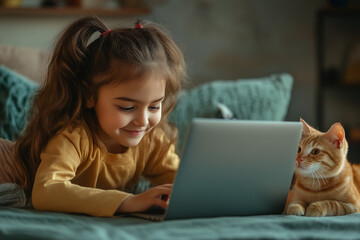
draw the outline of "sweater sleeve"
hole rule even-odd
[[[116,190],[106,190],[90,187],[86,187],[74,184],[70,181],[76,176],[76,171],[85,156],[82,149],[90,146],[81,142],[81,136],[78,134],[72,134],[70,137],[65,134],[59,134],[50,140],[47,146],[41,155],[41,162],[36,175],[32,195],[32,200],[34,208],[39,210],[65,212],[80,213],[96,216],[113,216],[117,209],[125,198],[132,195],[127,193]]]
[[[151,152],[148,159],[143,173],[144,177],[148,179],[152,185],[158,185],[170,183],[174,182],[176,174],[180,160],[178,156],[175,151],[175,146],[167,137],[163,131],[159,130],[154,133],[152,138],[149,139],[151,148]]]

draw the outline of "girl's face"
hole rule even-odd
[[[109,152],[118,153],[125,151],[128,148],[136,146],[140,142],[144,135],[157,125],[161,121],[162,107],[162,103],[165,96],[165,80],[159,79],[154,75],[148,75],[116,85],[111,84],[103,86],[99,89],[97,103],[93,104],[101,130],[99,134],[100,139],[105,145]]]

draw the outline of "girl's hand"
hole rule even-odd
[[[161,198],[163,195],[168,196],[171,194],[172,186],[174,185],[170,184],[163,184],[165,185],[160,185],[150,189],[142,193],[135,195],[131,196],[124,200],[117,210],[117,212],[125,213],[128,212],[142,212],[147,210],[152,207],[152,206],[157,205],[165,209],[167,208],[168,204],[166,200],[162,200]]]

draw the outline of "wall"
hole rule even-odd
[[[233,79],[265,76],[273,73],[288,72],[294,76],[295,82],[292,99],[287,120],[297,120],[301,117],[307,120],[310,124],[315,124],[315,90],[317,78],[315,52],[315,12],[318,7],[325,4],[326,0],[294,0],[290,1],[282,0],[226,0],[222,1],[214,0],[147,0],[146,2],[151,8],[151,14],[139,17],[160,23],[166,27],[184,52],[187,62],[189,77],[193,84],[200,84],[207,81],[222,79]],[[30,19],[23,17],[10,17],[0,16],[0,43],[8,43],[50,50],[55,36],[64,26],[76,18],[70,17],[63,18],[57,17],[34,17]],[[131,24],[135,19],[120,19],[109,18],[105,20],[111,28],[120,24]]]
[[[291,104],[287,120],[298,120],[300,116],[305,119],[311,124],[315,124],[315,90],[317,78],[315,52],[315,12],[319,7],[325,5],[326,1],[322,0],[294,0],[290,1],[282,0],[228,0],[224,1],[210,0],[184,1],[148,0],[153,10],[150,18],[165,25],[172,33],[184,51],[187,60],[190,79],[197,83],[218,79],[231,79],[251,77],[257,77],[280,72],[289,72],[295,77],[295,84]]]
[[[73,21],[78,18],[74,16],[49,16],[51,17],[41,16],[36,17],[20,16],[0,16],[0,43],[12,44],[13,45],[23,46],[40,49],[46,51],[51,51],[54,43],[60,31]],[[108,17],[103,19],[109,26],[128,25],[133,22],[133,19],[119,18],[112,17]]]

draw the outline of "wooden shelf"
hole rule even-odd
[[[107,16],[126,17],[139,15],[150,14],[150,9],[146,7],[139,7],[133,8],[125,7],[113,9],[99,8],[91,8],[69,7],[59,7],[53,8],[49,7],[37,8],[0,8],[0,15],[3,16],[44,16],[48,17],[53,16],[81,16],[85,15],[94,14],[102,16]]]
[[[348,16],[359,15],[360,13],[360,6],[358,5],[354,5],[356,6],[340,7],[324,6],[318,10],[318,14],[322,14],[330,17],[331,16]]]
[[[332,81],[325,81],[321,83],[321,85],[327,88],[342,88],[347,89],[356,88],[360,88],[360,80],[356,82],[347,82],[341,79],[342,80],[338,79],[340,80]]]
[[[317,62],[318,82],[316,98],[316,103],[317,125],[320,129],[324,129],[326,124],[326,113],[325,108],[327,101],[325,91],[332,90],[336,90],[345,91],[342,93],[348,93],[348,99],[341,99],[344,101],[352,101],[356,95],[357,96],[360,91],[360,83],[355,82],[353,83],[346,82],[343,78],[343,73],[337,69],[334,71],[325,67],[326,53],[329,50],[327,42],[332,40],[331,36],[327,36],[329,19],[331,18],[333,21],[345,19],[347,20],[354,19],[358,20],[360,16],[360,9],[359,5],[350,5],[346,7],[337,7],[325,6],[317,10],[316,15],[316,54]],[[339,116],[337,120],[342,121],[343,116]],[[357,155],[360,155],[360,147]]]
[[[334,82],[327,82],[321,83],[322,86],[328,88],[340,88],[344,87],[345,88],[355,86],[357,86],[357,84],[348,84],[343,82],[339,82],[338,81]]]

